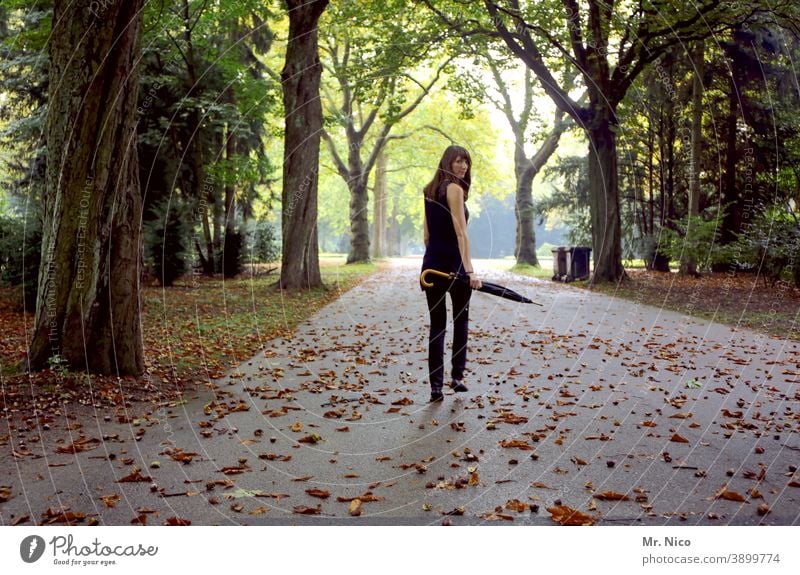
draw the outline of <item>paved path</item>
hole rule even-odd
[[[79,512],[108,524],[128,524],[136,518],[158,525],[173,515],[200,524],[306,524],[326,523],[401,524],[474,523],[552,524],[547,508],[560,503],[592,516],[600,524],[799,524],[800,516],[800,433],[800,356],[797,344],[569,287],[498,272],[485,272],[483,278],[509,285],[545,306],[523,306],[480,293],[473,296],[467,394],[446,393],[443,404],[427,404],[426,357],[427,310],[417,284],[418,261],[398,260],[303,323],[292,338],[269,342],[264,353],[241,365],[216,389],[127,425],[104,421],[104,413],[85,413],[54,422],[49,432],[16,422],[0,454],[0,485],[11,486],[10,499],[0,505],[0,523],[9,525],[25,515],[38,524],[46,510]],[[55,452],[80,436],[101,440],[95,448],[75,455]],[[153,481],[116,483],[137,467]],[[354,497],[362,501],[359,518],[349,515]],[[101,496],[120,497],[111,508]]]

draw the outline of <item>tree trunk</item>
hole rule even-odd
[[[329,0],[285,0],[290,20],[290,25],[285,64],[281,74],[285,119],[284,160],[282,199],[282,254],[280,287],[284,289],[309,288],[322,285],[319,263],[317,228],[317,201],[320,136],[322,128],[322,110],[319,89],[322,68],[319,61],[317,23]]]
[[[350,180],[350,195],[351,248],[347,258],[348,263],[369,262],[369,247],[368,196],[367,181],[363,174],[359,174]]]
[[[50,359],[64,360],[71,368],[106,374],[141,374],[144,368],[139,299],[139,277],[142,261],[141,229],[142,202],[138,173],[135,120],[138,92],[138,71],[135,66],[140,52],[141,11],[143,0],[108,3],[101,15],[95,13],[89,0],[55,0],[50,48],[51,74],[60,81],[50,83],[46,136],[48,150],[42,254],[33,338],[29,352],[30,366],[34,369],[46,368]]]
[[[386,256],[386,234],[387,212],[387,158],[385,150],[381,150],[376,163],[376,172],[373,199],[373,257],[377,258]]]
[[[561,136],[569,125],[563,122],[564,113],[560,110],[556,110],[553,128],[545,140],[531,159],[525,157],[524,145],[525,137],[524,128],[520,129],[517,123],[515,131],[516,142],[515,153],[515,171],[517,187],[515,208],[516,222],[516,233],[515,252],[517,264],[525,264],[539,267],[539,262],[536,253],[536,245],[534,221],[534,207],[532,195],[532,183],[538,173],[544,166],[558,147]]]
[[[597,118],[595,122],[587,128],[589,140],[589,161],[590,205],[592,228],[594,272],[591,280],[592,284],[601,281],[615,282],[624,276],[624,270],[621,263],[621,230],[618,185],[616,135],[612,130],[610,121],[605,118]]]
[[[704,40],[698,40],[695,45],[693,86],[692,87],[692,128],[691,159],[689,175],[690,183],[689,192],[688,213],[691,218],[699,215],[700,171],[702,124],[702,94],[703,90],[702,81],[704,62]],[[696,258],[687,255],[681,265],[681,273],[697,277],[698,275]]]

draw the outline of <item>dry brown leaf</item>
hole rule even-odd
[[[744,502],[746,501],[745,497],[737,492],[731,491],[727,489],[727,485],[724,485],[715,493],[714,498],[717,499],[722,499],[737,502]]]
[[[49,507],[43,514],[42,517],[43,522],[47,524],[61,523],[65,523],[69,525],[82,522],[87,518],[85,513],[68,511],[68,509],[60,512],[56,511]]]
[[[499,445],[504,448],[515,448],[523,450],[532,450],[534,449],[530,444],[523,440],[514,439],[516,440],[503,440],[499,442]]]
[[[692,413],[688,412],[679,412],[669,416],[669,418],[684,419],[689,419],[694,416],[693,415]]]
[[[531,483],[531,487],[543,489],[553,489],[553,488],[542,482],[535,482]]]
[[[81,437],[73,442],[72,444],[58,447],[55,451],[58,453],[63,453],[74,454],[95,449],[100,445],[100,440],[95,438],[89,438]]]
[[[560,505],[547,508],[547,510],[551,515],[551,519],[555,522],[567,526],[574,526],[593,525],[596,521],[595,517],[581,512],[564,505]]]
[[[303,429],[303,425],[301,422],[297,422],[289,426],[292,432],[299,432]]]
[[[594,498],[605,501],[628,501],[631,499],[626,495],[611,491],[607,491],[605,492],[592,494]]]
[[[10,486],[0,486],[0,503],[7,502],[11,497],[11,493],[12,487]]]
[[[349,432],[350,430],[349,426],[342,426],[344,427],[335,428],[335,431],[340,432]]]
[[[360,499],[356,498],[350,502],[348,510],[349,515],[354,516],[360,516],[362,512],[362,503]]]
[[[653,421],[649,420],[647,420],[642,422],[639,424],[645,427],[656,427],[657,425],[657,423]]]
[[[313,433],[303,437],[298,440],[299,443],[315,444],[322,440],[322,437],[315,433]]]
[[[230,475],[234,475],[243,473],[250,470],[250,468],[246,466],[228,466],[230,467],[225,467],[220,470],[223,474]]]
[[[116,494],[108,495],[99,497],[103,502],[107,508],[112,508],[120,501],[121,497]]]
[[[529,505],[528,504],[516,499],[508,500],[504,506],[507,509],[520,513],[524,512],[528,509]]]
[[[321,505],[317,505],[316,507],[310,507],[300,505],[302,506],[297,506],[293,507],[293,514],[312,515],[317,515],[321,514]]]
[[[680,443],[690,443],[687,439],[680,435],[676,433],[675,432],[670,439],[670,441]]]
[[[134,469],[134,471],[128,475],[116,481],[119,482],[149,482],[153,481],[151,477],[142,475],[140,469]]]
[[[322,499],[326,499],[330,496],[330,492],[326,490],[316,489],[307,489],[306,492],[308,495]]]
[[[170,517],[165,520],[165,525],[170,526],[191,526],[191,521],[187,519],[176,517]]]

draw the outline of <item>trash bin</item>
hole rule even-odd
[[[554,274],[552,278],[553,281],[562,281],[567,274],[568,269],[567,264],[567,257],[568,251],[566,247],[560,246],[556,248],[552,248],[553,264],[553,268]]]
[[[566,271],[567,281],[580,280],[585,279],[589,277],[591,247],[573,246],[567,252]]]

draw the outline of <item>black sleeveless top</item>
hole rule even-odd
[[[425,197],[425,211],[429,235],[429,241],[423,259],[422,270],[430,268],[445,272],[463,273],[465,269],[458,246],[457,238],[453,224],[451,211],[448,205],[446,190],[448,185],[453,182],[444,180],[437,191],[437,200],[431,200]],[[465,218],[469,220],[469,214],[466,204],[464,204]]]

